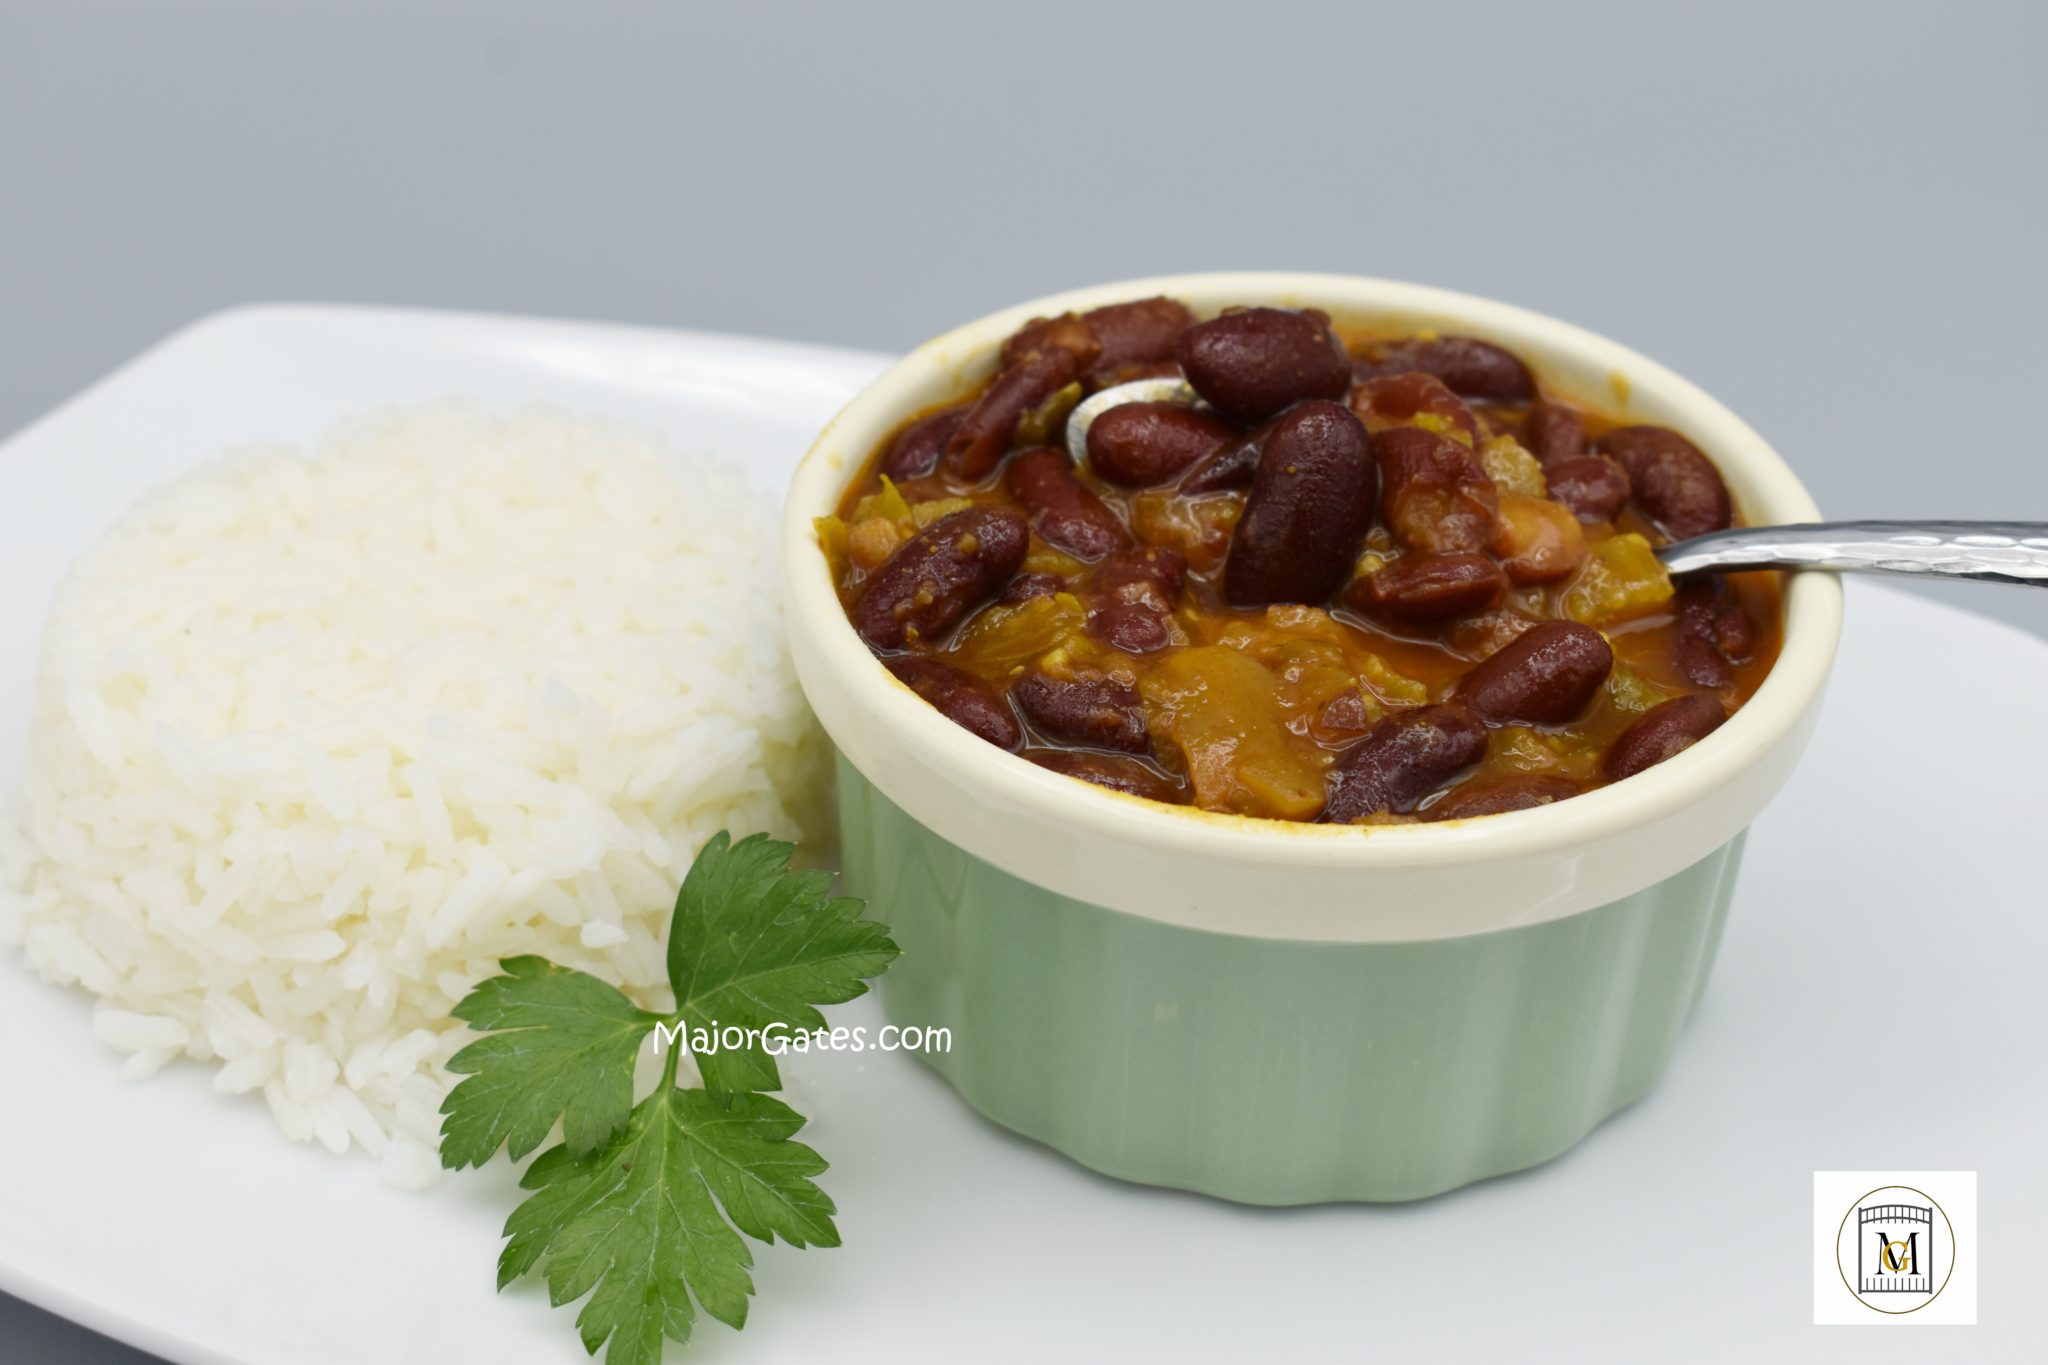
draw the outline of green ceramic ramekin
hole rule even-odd
[[[920,347],[862,392],[819,437],[792,485],[785,533],[788,619],[799,680],[839,752],[844,880],[894,929],[905,954],[883,982],[884,1005],[897,1021],[952,1029],[952,1052],[929,1057],[969,1102],[994,1119],[1113,1176],[1265,1204],[1418,1198],[1554,1157],[1655,1082],[1711,966],[1747,826],[1781,786],[1807,742],[1839,632],[1842,594],[1830,575],[1799,575],[1788,588],[1784,649],[1759,692],[1708,740],[1625,782],[1536,810],[1435,825],[1311,827],[1160,806],[1088,786],[996,750],[945,720],[878,666],[844,619],[813,531],[870,451],[906,414],[961,392],[991,369],[1000,341],[1030,317],[1164,293],[1206,314],[1231,304],[1318,306],[1339,317],[1487,336],[1525,355],[1548,383],[1634,419],[1682,428],[1712,455],[1751,522],[1815,521],[1813,502],[1769,446],[1716,401],[1655,363],[1580,329],[1489,301],[1407,285],[1347,277],[1247,274],[1137,280],[1043,299],[986,318]]]

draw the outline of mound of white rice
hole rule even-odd
[[[0,925],[42,975],[98,994],[96,1029],[143,1076],[179,1054],[217,1063],[217,1089],[262,1092],[284,1133],[341,1152],[358,1143],[402,1183],[431,1174],[448,1058],[468,1037],[447,1011],[505,956],[531,952],[602,975],[648,1003],[665,993],[662,944],[680,875],[716,830],[821,837],[824,754],[782,644],[773,503],[723,466],[680,458],[624,429],[539,411],[505,419],[453,404],[380,414],[340,428],[313,455],[282,449],[225,458],[140,503],[74,568],[47,629],[22,815],[6,841],[10,894]]]

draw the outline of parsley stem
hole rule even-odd
[[[671,1041],[664,1063],[662,1076],[659,1089],[663,1091],[675,1089],[680,1053],[683,1050],[679,1040]]]

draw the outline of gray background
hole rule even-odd
[[[1112,277],[1209,268],[1298,268],[1390,275],[1492,295],[1583,323],[1656,356],[1731,403],[1797,466],[1831,516],[2048,517],[2039,372],[2047,312],[2048,6],[2010,3],[1516,6],[941,4],[300,3],[164,4],[0,0],[0,434],[14,429],[165,333],[209,310],[258,299],[338,300],[498,310],[720,329],[892,349],[1019,298]],[[0,1296],[0,1358],[133,1363],[145,1358]],[[1926,591],[2048,634],[2048,592],[1931,586]]]

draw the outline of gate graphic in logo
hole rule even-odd
[[[1882,1204],[1857,1208],[1856,1215],[1862,1234],[1858,1239],[1859,1269],[1856,1290],[1861,1294],[1884,1293],[1930,1293],[1935,1252],[1932,1227],[1933,1207],[1910,1204]],[[1868,1260],[1865,1251],[1874,1251]]]
[[[1910,1313],[1927,1304],[1942,1291],[1953,1268],[1953,1234],[1944,1211],[1931,1197],[1911,1187],[1893,1186],[1874,1190],[1857,1201],[1844,1217],[1837,1245],[1837,1262],[1845,1285],[1858,1299],[1876,1311],[1894,1314]]]

